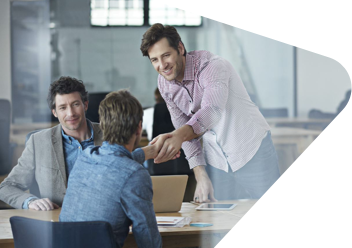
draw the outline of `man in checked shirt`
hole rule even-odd
[[[166,140],[159,154],[155,159],[156,164],[172,159],[182,146],[184,150],[190,167],[194,171],[197,184],[194,196],[195,202],[204,202],[220,200],[249,198],[258,199],[264,194],[279,177],[277,157],[271,138],[269,126],[255,104],[251,100],[240,78],[230,63],[224,59],[207,51],[194,51],[187,53],[179,35],[174,27],[157,23],[148,29],[143,36],[142,43],[140,48],[144,56],[148,56],[155,70],[159,73],[158,80],[158,88],[168,107],[176,130],[172,133],[172,137]],[[157,136],[152,142],[156,142]]]

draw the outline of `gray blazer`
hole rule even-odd
[[[18,161],[18,163],[12,170],[6,179],[0,185],[0,199],[15,208],[22,208],[23,203],[28,197],[35,196],[41,198],[48,198],[55,203],[61,206],[66,192],[67,182],[66,170],[63,145],[61,129],[60,125],[32,134],[26,145],[25,149]],[[94,134],[94,145],[102,145],[102,132],[98,123],[92,123]],[[23,192],[29,188],[32,194]]]

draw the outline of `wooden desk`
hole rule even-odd
[[[192,222],[201,222],[212,223],[214,226],[201,228],[197,227],[186,226],[182,228],[159,228],[163,241],[163,247],[192,247],[196,246],[207,247],[214,247],[227,233],[248,211],[256,202],[258,200],[239,200],[235,201],[228,201],[238,204],[232,211],[196,211],[195,209],[196,205],[189,203],[183,203],[181,211],[177,213],[165,213],[157,214],[157,216],[183,216],[192,217]],[[0,210],[0,248],[14,248],[12,233],[9,218],[12,216],[20,216],[49,221],[52,220],[57,221],[61,210],[45,211],[24,210]],[[124,247],[137,247],[131,232],[127,238]]]

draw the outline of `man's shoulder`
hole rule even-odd
[[[36,130],[29,133],[32,136],[36,138],[45,138],[49,137],[53,134],[58,133],[61,131],[61,125],[59,124],[49,128],[42,129],[40,130]]]

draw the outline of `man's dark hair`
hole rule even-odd
[[[172,47],[179,53],[178,46],[180,41],[184,47],[184,43],[183,45],[181,38],[177,31],[173,26],[165,25],[165,26],[159,23],[156,23],[151,26],[144,34],[142,39],[142,43],[140,47],[140,49],[142,52],[143,56],[148,56],[149,58],[148,50],[150,47],[163,38],[167,38],[169,45]],[[183,56],[186,56],[186,49],[184,48],[184,52]]]
[[[80,94],[82,102],[84,103],[84,102],[88,101],[88,94],[82,81],[68,76],[62,76],[57,80],[53,82],[50,86],[47,98],[47,102],[49,107],[51,110],[56,108],[55,98],[57,94],[61,95],[65,94],[69,94],[74,92],[78,92]]]

